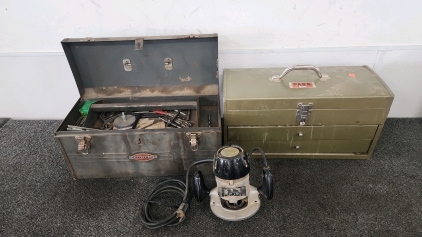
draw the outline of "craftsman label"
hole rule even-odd
[[[139,154],[135,154],[131,156],[128,157],[130,158],[128,159],[135,160],[143,162],[147,162],[157,158],[159,157],[156,155],[154,155],[146,153],[137,153]]]
[[[290,82],[289,85],[290,88],[316,88],[316,86],[314,82]]]

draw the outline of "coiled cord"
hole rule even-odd
[[[186,182],[176,179],[165,179],[156,184],[156,185],[147,196],[145,200],[142,208],[141,217],[141,221],[147,228],[152,229],[157,229],[166,226],[174,226],[179,224],[185,219],[186,213],[189,207],[192,196],[189,196],[189,177],[190,169],[194,166],[199,165],[205,163],[211,163],[215,161],[212,159],[207,159],[194,162],[188,168],[186,174]],[[174,193],[183,197],[182,202],[177,209],[168,216],[162,219],[158,220],[152,215],[151,210],[153,208],[153,204],[162,204],[153,200],[162,193]],[[265,154],[262,149],[258,147],[253,147],[247,156],[247,160],[251,156],[254,151],[257,150],[260,152],[264,162],[264,169],[269,169],[269,168]]]
[[[186,182],[176,179],[166,179],[159,182],[152,190],[147,196],[144,202],[141,213],[141,221],[147,228],[152,229],[157,229],[166,226],[174,226],[180,224],[185,218],[185,214],[189,207],[192,197],[188,195],[189,193],[189,177],[190,169],[194,166],[205,163],[211,163],[215,160],[211,159],[207,159],[194,162],[188,168],[186,174]],[[182,202],[177,209],[168,216],[162,219],[158,220],[151,214],[152,204],[159,204],[159,202],[154,201],[154,198],[163,193],[174,193],[183,197]]]

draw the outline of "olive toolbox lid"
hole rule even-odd
[[[128,97],[180,96],[197,95],[218,95],[218,34],[202,34],[200,35],[190,35],[155,37],[82,38],[64,39],[61,43],[75,79],[81,97],[88,99],[97,98]]]
[[[248,110],[265,109],[296,109],[298,103],[319,103],[315,107],[320,109],[349,108],[361,109],[362,108],[390,108],[394,94],[376,73],[366,66],[342,66],[332,67],[296,66],[291,68],[261,68],[239,69],[224,69],[224,74],[223,101],[225,110],[240,110],[244,109]]]

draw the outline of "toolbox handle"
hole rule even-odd
[[[284,76],[285,76],[290,72],[296,70],[313,70],[318,76],[321,81],[325,81],[330,78],[328,75],[324,74],[322,74],[319,68],[315,66],[311,65],[297,65],[285,69],[282,73],[283,74],[273,76],[269,79],[272,81],[276,82],[280,82]]]

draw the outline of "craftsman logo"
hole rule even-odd
[[[316,88],[316,86],[314,82],[290,82],[289,85],[290,88]]]
[[[158,156],[156,155],[154,155],[146,153],[137,153],[139,154],[135,154],[131,156],[129,156],[129,159],[134,160],[145,162],[151,161],[152,160],[158,158]]]

